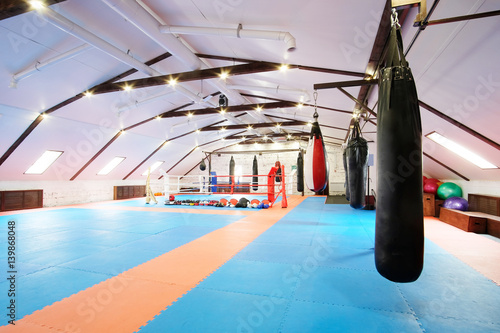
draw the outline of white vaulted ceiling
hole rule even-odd
[[[153,76],[189,72],[198,69],[232,66],[255,62],[296,65],[300,68],[233,75],[224,81],[219,78],[185,81],[175,90],[166,85],[106,93],[76,99],[52,112],[51,108],[134,68],[92,45],[72,57],[45,67],[39,65],[87,43],[49,23],[34,10],[0,20],[0,180],[140,179],[145,168],[156,161],[165,161],[162,168],[176,174],[185,174],[198,164],[206,151],[213,151],[238,142],[221,138],[246,130],[193,132],[197,129],[212,125],[250,124],[292,120],[311,121],[314,111],[314,85],[320,83],[359,80],[371,74],[376,48],[384,45],[387,34],[377,37],[383,15],[390,6],[383,0],[334,1],[330,0],[301,1],[297,0],[252,1],[234,0],[142,0],[151,12],[145,21],[136,11],[127,19],[111,8],[138,4],[135,0],[67,0],[48,6],[51,10],[80,26],[137,63],[144,63],[167,52],[172,39],[202,57],[175,54],[149,66]],[[421,106],[423,135],[436,131],[458,142],[500,166],[500,111],[500,64],[497,59],[500,48],[500,15],[431,26],[420,32],[407,56],[415,78],[420,100],[451,119],[445,120]],[[424,172],[433,177],[451,179],[460,178],[500,180],[500,170],[482,170],[441,147],[424,137]],[[345,140],[356,104],[338,89],[318,90],[319,121],[328,144],[341,145]],[[296,39],[296,50],[288,53],[285,41],[229,37],[218,35],[159,34],[160,21],[169,26],[220,28],[254,30],[290,33]],[[187,112],[218,105],[218,94],[229,86],[229,105],[260,104],[281,101],[299,102],[300,96],[305,96],[309,105],[299,108],[294,105],[261,111],[232,112],[225,118],[219,114],[186,116]],[[429,20],[500,10],[500,2],[491,0],[440,0]],[[57,162],[42,175],[24,175],[25,170],[46,150],[65,151]],[[407,15],[402,26],[405,47],[409,45],[419,28],[412,25],[419,8],[399,8]],[[97,172],[116,155],[127,159],[107,176],[98,176]],[[376,141],[376,120],[373,116],[362,128],[368,141]],[[369,94],[360,96],[377,112],[377,87],[373,86]],[[296,136],[308,134],[309,127],[304,124],[282,129]],[[10,87],[13,76],[30,67],[35,69],[32,74],[18,81],[16,87]],[[119,81],[150,77],[143,68]],[[277,133],[273,128],[260,128],[244,135]],[[181,116],[149,120],[173,109]],[[362,89],[357,86],[344,89],[358,99]],[[194,101],[179,89],[185,89],[199,100]],[[49,110],[48,116],[39,122],[36,117]],[[432,9],[434,1],[430,0],[426,6]],[[165,140],[171,141],[160,149]]]

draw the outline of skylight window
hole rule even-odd
[[[157,169],[160,165],[164,163],[164,161],[158,161],[156,162],[152,165],[150,167],[150,173],[151,173]],[[142,175],[143,176],[147,176],[148,172],[147,168]]]
[[[106,166],[97,173],[99,175],[107,175],[122,162],[126,158],[124,157],[114,157]]]
[[[64,151],[54,151],[48,150],[43,153],[41,157],[37,159],[33,165],[24,173],[26,174],[41,174],[45,172],[59,157],[63,152]]]
[[[436,132],[433,132],[425,136],[428,138],[451,151],[470,162],[482,169],[497,169],[498,167],[464,147],[453,141],[447,138]]]

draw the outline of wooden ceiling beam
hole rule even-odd
[[[288,121],[286,122],[278,122],[264,123],[244,124],[228,125],[224,126],[214,127],[213,126],[200,128],[198,131],[221,131],[241,129],[248,129],[265,128],[276,127],[278,124],[280,127],[285,126],[303,126],[309,124],[304,121]],[[282,134],[285,135],[287,134]]]
[[[366,80],[357,80],[347,81],[333,82],[314,84],[313,86],[314,90],[331,89],[333,88],[346,87],[362,86],[369,85],[374,85],[378,84],[378,80],[374,79],[370,79]]]
[[[220,77],[222,73],[226,73],[230,76],[250,74],[260,73],[279,70],[276,64],[267,62],[256,62],[252,63],[231,66],[211,68],[207,69],[156,76],[144,78],[113,83],[100,84],[89,91],[95,94],[111,93],[112,92],[123,91],[126,86],[136,89],[162,85],[166,85],[173,81],[179,83],[200,80],[221,78]]]
[[[369,112],[372,115],[376,117],[377,115],[374,111],[369,108],[366,104],[353,96],[348,92],[342,88],[340,87],[336,88],[339,90],[352,100],[358,105],[362,108]]]
[[[148,160],[154,155],[169,142],[173,141],[180,138],[191,134],[196,133],[196,129],[191,131],[187,132],[172,138],[166,140],[159,146],[141,162],[131,171],[122,179],[125,180],[129,177]],[[221,120],[206,126],[207,127],[213,126],[222,123],[226,121],[227,120]],[[234,117],[237,118],[245,114],[243,113]]]
[[[84,93],[80,93],[48,109],[38,116],[20,136],[7,150],[0,158],[0,167],[11,155],[31,133],[42,121],[44,119],[44,115],[47,115],[56,111],[84,97]],[[104,82],[107,83],[119,80],[126,76],[130,75],[138,71],[135,69],[131,69],[114,77]],[[149,66],[167,58],[171,56],[171,54],[167,52],[144,63]]]
[[[181,117],[188,116],[190,117],[195,116],[221,113],[223,111],[226,113],[238,112],[247,111],[256,111],[258,107],[263,110],[266,109],[287,108],[292,107],[296,107],[297,103],[286,101],[277,102],[254,104],[250,104],[229,106],[225,107],[213,108],[198,109],[188,110],[180,112],[174,112],[170,111],[157,115],[162,118]]]
[[[441,166],[455,174],[461,178],[467,181],[470,181],[470,179],[461,174],[435,158],[428,154],[424,152],[423,151],[423,155]]]
[[[258,95],[251,94],[241,93],[242,96],[253,98],[257,98],[266,100],[279,101],[284,102],[288,102],[288,101],[276,98],[269,97]],[[334,108],[327,107],[319,105],[316,106],[319,109],[323,109],[324,110],[337,112],[352,115],[352,111],[342,110]],[[315,105],[307,103],[302,103],[303,106],[315,107],[315,106]],[[297,105],[297,103],[294,104]]]
[[[443,24],[447,23],[458,22],[468,20],[483,18],[495,16],[499,16],[500,14],[500,10],[496,10],[498,11],[494,11],[479,13],[468,15],[454,17],[448,18],[440,19],[429,21],[425,24],[425,26],[429,26]]]
[[[466,132],[476,138],[484,142],[498,150],[500,150],[500,144],[485,136],[465,125],[443,113],[427,104],[419,100],[419,105],[433,114],[446,121]]]
[[[324,127],[338,130],[347,131],[349,130],[345,128],[344,128],[327,125],[320,122],[319,123],[320,127]],[[264,114],[267,116],[273,118],[281,119],[289,121],[295,121],[296,119],[286,117],[270,115],[271,114]]]
[[[289,64],[288,67],[291,68],[296,68],[302,70],[318,72],[330,74],[342,75],[358,77],[363,77],[361,78],[367,77],[365,73],[350,71],[328,68],[310,66],[306,66],[298,64]],[[249,59],[228,57],[203,54],[196,53],[196,55],[201,58],[226,61],[233,62],[253,63],[258,61]],[[278,63],[274,63],[275,66],[279,67],[283,64]]]

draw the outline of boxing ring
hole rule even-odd
[[[182,176],[172,175],[162,172],[163,188],[163,194],[167,199],[170,195],[179,194],[204,194],[225,193],[230,195],[237,194],[266,194],[271,208],[281,195],[281,202],[282,208],[287,208],[286,193],[292,193],[292,183],[288,184],[288,189],[283,165],[281,165],[281,174],[278,173],[278,167],[272,167],[267,175],[190,175]],[[239,192],[238,189],[249,187],[248,192]],[[247,178],[251,179],[247,184],[240,181]],[[295,169],[291,175],[292,179],[295,173]],[[221,181],[227,181],[227,183],[221,183]],[[265,179],[265,182],[258,181]],[[257,177],[257,181],[253,180]]]

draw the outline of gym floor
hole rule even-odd
[[[0,265],[8,276],[7,226],[15,224],[16,241],[15,264],[15,325],[8,325],[11,281],[4,278],[0,283],[1,332],[142,332],[486,332],[500,332],[500,239],[464,232],[430,217],[425,220],[425,261],[423,273],[416,282],[404,284],[390,282],[379,275],[374,266],[375,211],[354,210],[348,205],[324,203],[325,197],[289,196],[286,210],[279,203],[269,210],[162,205],[146,205],[144,198],[138,199],[32,210],[0,214],[1,240]],[[176,197],[181,200],[194,198],[186,195]],[[213,196],[195,198],[220,199]]]

